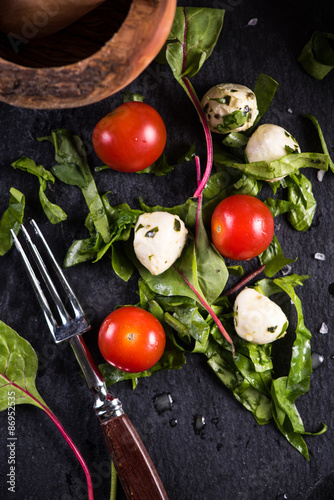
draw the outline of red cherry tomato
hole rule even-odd
[[[274,233],[274,219],[268,207],[261,201],[253,196],[240,194],[228,197],[218,204],[212,215],[211,226],[212,242],[220,254],[227,258],[234,260],[248,260],[258,255],[268,247],[272,240]]]
[[[160,322],[149,312],[138,307],[130,306],[124,306],[114,311],[105,318],[100,328],[98,338],[98,344],[102,355],[108,363],[123,371],[135,373],[147,370],[156,364],[164,352],[166,341],[165,332]]]
[[[135,101],[131,101],[121,105],[113,111],[109,113],[97,123],[94,130],[92,139],[94,150],[101,161],[115,170],[125,172],[134,172],[142,170],[148,167],[156,161],[163,152],[166,142],[166,129],[163,120],[157,111],[152,107],[146,103]]]

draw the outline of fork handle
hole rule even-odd
[[[142,441],[133,425],[125,413],[120,416],[114,417],[100,424],[114,465],[126,495],[128,499],[135,500],[168,500],[168,497],[151,459]]]

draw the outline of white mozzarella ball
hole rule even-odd
[[[257,102],[254,92],[247,87],[242,85],[229,83],[225,84],[220,84],[213,87],[205,94],[201,102],[201,105],[205,115],[206,120],[211,131],[219,133],[226,133],[245,130],[252,126],[258,114]],[[233,126],[233,113],[240,112],[246,121],[240,126]]]
[[[283,337],[286,333],[288,325],[288,319],[280,307],[270,299],[262,294],[251,288],[245,288],[237,295],[234,305],[234,324],[237,334],[242,338],[250,342],[258,344],[265,344],[276,340]]]
[[[264,161],[268,163],[281,158],[294,152],[300,152],[300,148],[296,140],[283,128],[279,126],[271,124],[265,124],[258,127],[256,131],[251,136],[247,144],[245,151],[247,159],[249,163]]]
[[[154,275],[159,275],[168,269],[180,256],[185,245],[188,232],[183,221],[177,215],[173,215],[167,212],[157,212],[145,213],[139,216],[134,231],[134,247],[135,253],[139,261]]]

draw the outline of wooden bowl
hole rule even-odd
[[[117,92],[133,81],[152,61],[161,49],[169,34],[175,14],[176,0],[106,0],[102,5],[61,31],[43,38],[19,39],[0,33],[0,100],[9,104],[26,108],[53,109],[79,107],[97,102]]]

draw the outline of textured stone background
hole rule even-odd
[[[296,233],[282,216],[276,220],[276,233],[286,256],[299,259],[293,264],[293,272],[312,276],[298,291],[304,306],[306,324],[313,334],[312,347],[314,352],[324,356],[324,363],[313,373],[310,393],[297,401],[307,430],[317,431],[323,421],[329,425],[328,432],[322,436],[307,438],[311,459],[309,463],[291,447],[273,425],[259,427],[251,415],[238,404],[212,373],[201,356],[189,354],[186,366],[180,371],[163,372],[141,381],[134,392],[129,383],[122,383],[113,388],[149,450],[171,500],[313,500],[334,498],[333,411],[334,339],[333,298],[327,290],[334,280],[333,205],[334,175],[328,172],[320,183],[314,170],[303,171],[312,182],[318,205],[314,223],[307,233]],[[321,151],[314,127],[302,116],[307,113],[315,115],[322,125],[330,151],[334,157],[333,124],[334,70],[322,81],[312,80],[297,63],[297,57],[315,29],[334,33],[332,1],[270,2],[262,0],[186,0],[178,5],[209,6],[227,9],[223,31],[212,56],[192,82],[200,98],[213,84],[231,81],[253,87],[260,71],[266,73],[278,81],[280,86],[265,120],[285,127],[299,140],[303,151]],[[61,421],[81,451],[92,473],[96,500],[109,499],[110,467],[108,453],[93,410],[91,395],[79,373],[71,348],[54,346],[17,254],[14,250],[0,259],[0,318],[31,342],[40,359],[37,387],[47,403]],[[83,237],[86,208],[79,190],[60,184],[48,191],[50,199],[63,207],[69,216],[67,221],[53,228],[39,208],[37,179],[14,169],[9,165],[23,154],[48,167],[54,162],[49,143],[38,143],[35,137],[47,135],[52,128],[65,127],[72,129],[84,139],[92,168],[100,163],[92,151],[90,139],[93,128],[99,119],[122,102],[122,92],[109,98],[89,107],[58,111],[25,110],[0,104],[1,139],[0,144],[0,215],[8,205],[10,186],[25,192],[27,204],[26,218],[33,216],[38,221],[60,261],[74,238]],[[16,494],[10,494],[5,483],[8,470],[6,450],[7,424],[6,411],[0,415],[0,490],[2,499],[47,500],[86,499],[85,478],[78,463],[55,427],[39,409],[27,405],[16,408],[17,441]],[[156,107],[165,120],[168,132],[167,155],[171,162],[195,140],[204,166],[203,134],[192,105],[167,68],[154,64],[126,89],[144,94],[146,101]],[[97,361],[102,361],[97,350],[96,335],[101,321],[117,304],[128,304],[137,302],[135,277],[126,284],[116,279],[106,259],[96,264],[84,264],[65,271],[94,327],[85,337]],[[111,189],[113,203],[127,202],[135,208],[140,194],[149,205],[161,204],[173,206],[184,201],[194,193],[196,181],[194,165],[187,163],[165,177],[159,177],[103,171],[95,176],[100,193]],[[169,392],[174,402],[172,410],[159,415],[154,408],[154,397]],[[195,434],[193,424],[194,415],[203,415],[206,425],[201,435]],[[328,325],[329,334],[318,333],[323,321]],[[316,252],[324,253],[326,261],[313,258]],[[259,19],[255,27],[247,24],[254,18]],[[249,262],[245,269],[255,268],[256,262]],[[171,419],[178,420],[175,428],[170,425]],[[124,497],[119,488],[119,500]]]

